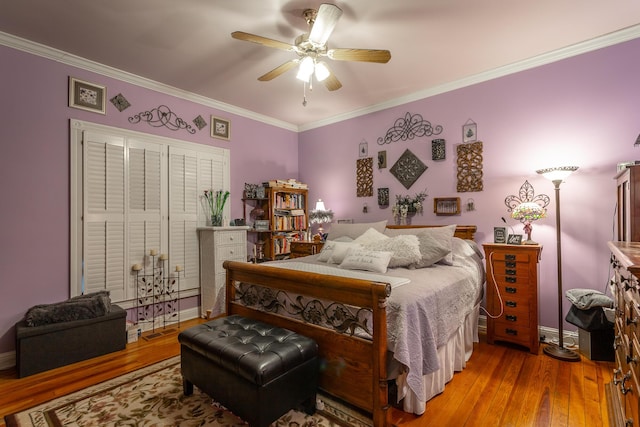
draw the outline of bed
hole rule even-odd
[[[238,314],[290,329],[317,340],[323,364],[320,385],[323,390],[370,413],[375,426],[390,425],[389,380],[395,380],[398,398],[407,412],[422,414],[429,399],[442,391],[455,372],[463,369],[478,339],[477,330],[479,308],[483,293],[484,273],[481,253],[473,241],[476,226],[386,226],[382,223],[333,225],[324,249],[320,254],[284,261],[255,264],[226,261],[226,314]],[[444,238],[452,250],[436,262],[422,268],[414,268],[417,264],[396,266],[398,259],[405,262],[403,249],[387,250],[400,242],[412,247],[418,238],[421,251],[425,254],[424,242],[435,244],[434,237],[438,242]],[[347,268],[354,255],[370,254],[372,246],[378,253],[391,253],[389,267],[384,274],[375,267],[363,273],[359,264],[353,269]],[[328,260],[337,255],[343,255],[339,265],[327,261],[327,248],[333,248]],[[379,234],[385,235],[386,240],[368,240],[367,236],[382,239]],[[344,247],[357,243],[359,251],[351,247],[344,251]],[[372,262],[369,258],[360,256],[359,261]]]

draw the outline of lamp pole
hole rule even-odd
[[[538,170],[537,173],[542,174],[546,177],[551,180],[555,188],[556,216],[557,265],[557,287],[558,309],[558,324],[559,338],[558,345],[550,344],[544,347],[543,352],[549,356],[564,361],[579,361],[580,357],[578,353],[564,347],[563,338],[563,321],[562,298],[562,266],[561,243],[560,197],[560,185],[565,177],[579,168],[577,167],[562,167],[558,168],[554,168]]]

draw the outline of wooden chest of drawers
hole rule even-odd
[[[614,273],[612,281],[612,291],[615,308],[615,336],[614,340],[615,358],[615,368],[612,382],[606,386],[611,426],[640,426],[640,286],[640,242],[608,242],[612,254],[611,263]]]
[[[290,258],[294,258],[303,257],[316,254],[321,251],[324,243],[320,241],[292,241],[291,244],[291,249]]]
[[[487,342],[491,344],[497,341],[514,343],[528,348],[531,353],[538,354],[539,344],[538,321],[538,264],[542,248],[538,245],[524,245],[484,244],[487,280],[486,304],[489,314],[487,318]]]

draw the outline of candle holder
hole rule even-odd
[[[167,254],[160,254],[155,250],[150,250],[149,254],[151,261],[151,267],[147,268],[140,264],[134,264],[131,268],[135,275],[136,293],[135,310],[136,324],[146,324],[151,325],[152,334],[161,328],[165,331],[169,325],[180,325],[180,274],[183,270],[182,266],[177,265],[173,274],[168,273],[168,264],[169,260]]]

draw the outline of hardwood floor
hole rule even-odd
[[[608,426],[604,385],[611,380],[612,362],[594,362],[584,358],[578,363],[561,362],[541,354],[537,355],[500,345],[488,345],[482,337],[464,371],[456,374],[443,393],[429,401],[424,415],[416,416],[392,409],[392,422],[398,426],[422,427],[431,426],[552,426]],[[4,427],[4,416],[157,362],[179,354],[177,332],[148,341],[141,339],[137,343],[128,344],[125,350],[17,380],[15,370],[0,371],[0,427]],[[197,319],[183,322],[180,329],[184,329],[202,321]]]

